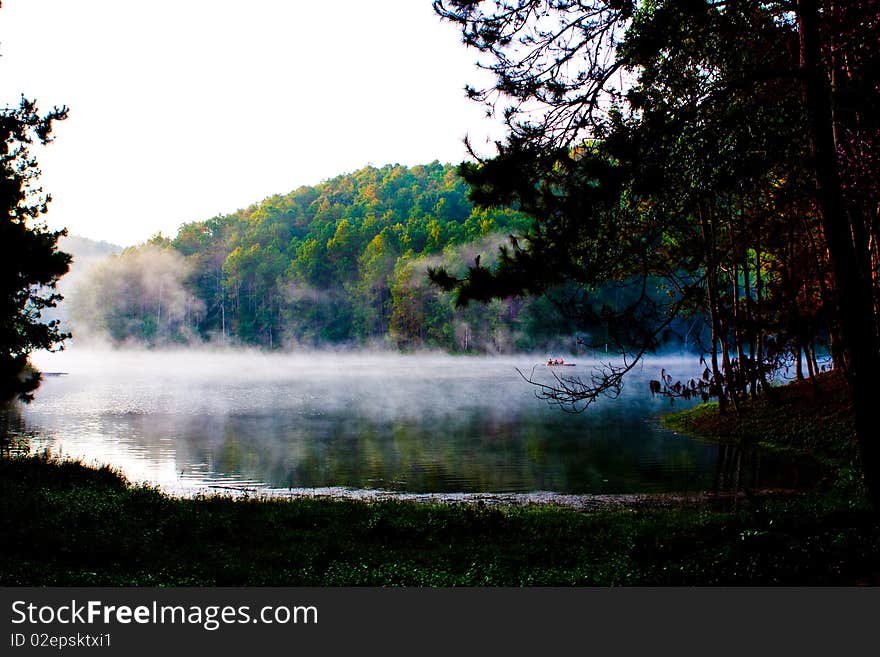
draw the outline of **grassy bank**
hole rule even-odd
[[[854,491],[855,483],[836,482],[815,493],[795,497],[751,496],[735,503],[730,499],[663,507],[650,504],[592,512],[541,506],[503,508],[396,501],[371,502],[327,499],[255,500],[223,498],[175,499],[149,488],[133,486],[112,471],[35,457],[0,459],[0,585],[507,585],[880,584],[880,526]],[[719,419],[710,405],[669,419],[676,428],[728,440],[757,435],[772,439],[775,448],[804,449],[826,459],[845,474],[852,463],[852,448],[841,448],[837,440],[845,431],[845,399],[820,405],[798,388],[758,403],[736,423]],[[811,417],[806,409],[823,409]],[[841,393],[830,385],[828,395]]]
[[[772,389],[772,394],[743,402],[738,412],[720,415],[716,403],[703,404],[693,409],[665,416],[662,421],[667,427],[680,432],[723,443],[759,447],[765,450],[780,452],[792,452],[807,455],[826,466],[830,475],[825,493],[835,492],[840,502],[858,502],[864,495],[859,478],[858,449],[854,439],[851,402],[843,378],[835,373],[827,373],[812,381],[796,382]]]

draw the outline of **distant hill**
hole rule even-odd
[[[452,165],[433,162],[425,165],[368,167],[281,195],[274,195],[244,209],[182,226],[174,237],[157,236],[95,267],[73,297],[74,330],[81,335],[97,332],[117,342],[176,343],[212,339],[264,346],[340,344],[443,349],[451,351],[506,351],[529,348],[571,332],[567,324],[547,301],[516,300],[456,309],[453,297],[428,284],[426,268],[443,264],[460,273],[480,255],[484,264],[490,263],[511,234],[522,235],[531,221],[512,208],[477,209],[468,198],[468,187]],[[70,244],[75,256],[79,244]]]
[[[109,255],[119,253],[124,249],[121,246],[104,241],[98,241],[76,235],[69,235],[59,240],[59,248],[63,251],[74,255],[74,265],[80,265],[90,261],[103,258]]]
[[[425,165],[368,167],[281,195],[274,195],[244,209],[181,226],[175,236],[156,235],[140,246],[123,249],[118,257],[106,258],[120,247],[90,241],[65,243],[79,260],[71,279],[77,288],[69,301],[75,335],[95,334],[118,343],[164,344],[211,340],[268,347],[339,345],[443,350],[453,352],[572,351],[576,346],[575,334],[584,331],[562,309],[579,292],[576,286],[563,286],[540,297],[504,299],[458,307],[453,296],[428,283],[427,268],[441,266],[460,276],[477,262],[489,266],[498,256],[498,245],[510,244],[510,235],[521,241],[532,225],[530,219],[513,208],[475,208],[454,165],[433,162]],[[592,290],[591,298],[600,307],[626,302],[615,289]],[[80,280],[78,271],[91,257],[94,263]]]

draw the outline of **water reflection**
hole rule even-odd
[[[719,445],[717,454],[715,472],[712,488],[713,493],[754,489],[782,487],[790,489],[797,489],[814,485],[821,478],[823,471],[817,462],[809,458],[769,454],[765,451],[749,445]]]
[[[568,415],[538,402],[513,368],[531,365],[528,358],[455,358],[440,356],[325,354],[271,356],[262,354],[118,352],[91,354],[70,351],[40,366],[68,372],[67,376],[50,378],[10,432],[31,435],[33,446],[91,462],[115,464],[132,480],[152,482],[178,492],[208,487],[301,488],[336,486],[415,492],[498,492],[623,493],[706,490],[714,487],[720,452],[718,446],[674,434],[660,426],[658,416],[668,409],[668,402],[650,397],[645,381],[655,375],[650,367],[626,387],[622,399],[603,401],[582,415]]]
[[[31,442],[35,437],[33,433],[28,431],[17,404],[11,402],[0,405],[0,456],[16,456],[29,454],[31,448]]]

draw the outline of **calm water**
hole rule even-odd
[[[226,487],[279,488],[343,487],[414,492],[503,492],[618,493],[684,491],[711,488],[719,453],[717,446],[678,435],[661,427],[658,417],[670,409],[669,401],[649,396],[647,382],[663,367],[677,375],[690,376],[695,368],[691,361],[650,361],[629,380],[620,399],[600,401],[583,414],[571,415],[547,406],[517,374],[515,368],[530,370],[538,359],[527,357],[490,358],[316,353],[283,355],[239,352],[91,352],[72,349],[61,354],[43,354],[34,360],[45,371],[67,372],[65,376],[47,377],[33,404],[21,407],[17,430],[30,435],[34,449],[47,448],[54,454],[118,466],[131,480],[152,482],[177,493]],[[588,376],[592,368],[583,359],[563,374]],[[538,367],[535,373],[550,380],[547,368]]]

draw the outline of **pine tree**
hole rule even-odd
[[[37,186],[40,171],[30,149],[34,143],[47,144],[52,140],[53,122],[67,118],[67,108],[57,108],[41,116],[35,103],[22,97],[18,107],[0,110],[0,400],[5,401],[17,396],[24,401],[30,400],[40,381],[40,375],[27,361],[33,350],[58,348],[67,336],[56,321],[43,322],[40,315],[44,309],[54,307],[62,297],[54,291],[59,278],[68,271],[71,256],[58,250],[57,241],[66,231],[50,231],[43,218],[51,198]]]

